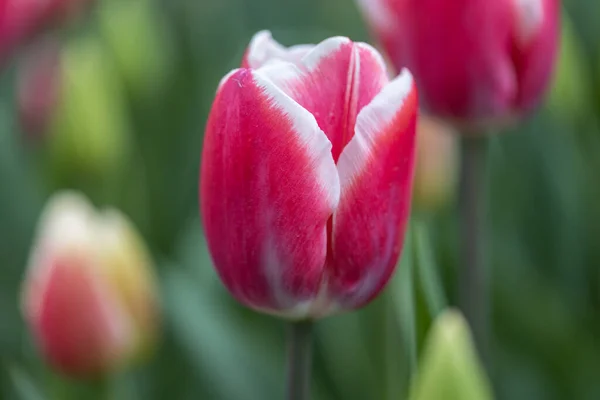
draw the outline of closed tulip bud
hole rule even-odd
[[[557,50],[560,6],[557,0],[357,0],[372,28],[397,68],[406,67],[413,71],[424,107],[429,112],[457,123],[477,127],[500,123],[519,117],[539,104],[551,78]]]
[[[107,177],[121,172],[124,162],[129,154],[130,139],[129,122],[127,118],[124,94],[113,64],[97,38],[90,36],[76,39],[63,48],[60,58],[60,97],[48,129],[49,145],[48,149],[50,163],[59,176]]]
[[[493,398],[490,384],[478,359],[468,325],[460,313],[456,311],[450,310],[442,313],[435,321],[428,336],[419,369],[411,387],[410,400],[489,400]]]
[[[52,197],[42,215],[23,287],[23,312],[39,348],[48,362],[63,373],[76,377],[90,377],[109,373],[128,365],[149,352],[156,339],[159,319],[158,304],[151,260],[145,245],[127,218],[116,210],[95,211],[85,198],[78,194],[67,192]]]
[[[228,289],[240,302],[255,309],[294,319],[315,318],[365,305],[382,290],[395,268],[401,249],[412,196],[417,108],[417,93],[410,73],[406,70],[390,81],[382,57],[371,46],[341,37],[330,38],[317,45],[286,49],[272,40],[267,32],[261,32],[252,41],[242,64],[249,67],[232,71],[222,80],[211,109],[205,135],[200,179],[201,209],[208,246],[218,273]]]
[[[0,63],[4,63],[9,56],[20,46],[24,44],[43,31],[48,28],[65,22],[74,18],[80,14],[93,0],[4,0],[0,2]]]
[[[170,36],[161,14],[154,9],[154,3],[149,0],[106,0],[99,6],[100,27],[103,39],[107,42],[111,51],[115,58],[116,65],[125,82],[133,94],[151,96],[163,87],[168,72],[171,55],[171,48],[168,43]]]
[[[438,210],[447,205],[454,197],[456,190],[458,162],[458,144],[454,129],[440,121],[421,115],[417,129],[417,160],[414,187],[414,195],[413,200],[415,208],[420,211],[430,212]]]

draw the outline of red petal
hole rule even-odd
[[[401,250],[406,223],[409,215],[414,171],[415,133],[417,106],[417,95],[411,74],[405,70],[401,75],[389,83],[360,113],[357,119],[356,134],[341,154],[338,164],[341,188],[340,204],[333,217],[332,234],[332,251],[328,265],[329,294],[344,308],[358,307],[366,303],[378,293],[390,277],[396,264]]]
[[[364,106],[369,103],[388,81],[385,63],[377,51],[367,44],[355,43],[344,37],[334,37],[320,43],[302,59],[295,70],[292,66],[273,65],[265,68],[265,73],[290,96],[314,115],[320,127],[331,141],[333,157],[337,161],[344,147],[352,138],[357,115]]]
[[[331,145],[311,114],[286,95],[260,72],[242,69],[230,75],[218,92],[209,117],[204,144],[200,182],[202,214],[208,243],[215,265],[226,286],[238,300],[257,309],[294,316],[299,316],[307,311],[301,306],[310,302],[318,292],[324,267],[327,241],[326,224],[339,200],[339,179],[331,154]]]
[[[43,292],[37,321],[33,321],[40,344],[46,356],[58,368],[74,376],[87,376],[104,372],[118,361],[131,343],[131,329],[114,296],[95,271],[93,266],[85,265],[86,261],[73,257],[51,260],[49,276]]]

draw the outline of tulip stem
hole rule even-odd
[[[313,322],[308,320],[290,322],[290,329],[288,341],[287,392],[287,400],[306,400],[310,398],[311,365],[312,359],[312,338]]]
[[[485,230],[486,200],[487,140],[484,134],[463,136],[461,150],[460,195],[459,193],[461,251],[460,258],[461,264],[459,270],[459,305],[472,329],[479,352],[484,364],[487,364],[487,349],[489,298],[485,264]]]

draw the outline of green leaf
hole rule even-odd
[[[13,365],[7,368],[9,377],[15,394],[22,400],[44,400],[44,398],[31,377],[20,367]]]
[[[414,221],[414,241],[416,270],[418,277],[418,281],[422,288],[424,293],[430,316],[434,319],[447,305],[447,301],[441,281],[438,274],[438,269],[434,257],[432,244],[428,234],[428,228],[425,222],[421,221]]]

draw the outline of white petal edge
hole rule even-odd
[[[352,43],[350,39],[346,37],[337,36],[326,39],[318,44],[309,52],[302,58],[302,64],[310,71],[311,71],[318,67],[322,59],[335,52],[340,49],[343,45]]]
[[[220,81],[218,85],[217,90],[216,92],[218,93],[223,85],[228,81],[231,76],[232,76],[240,70],[240,68],[236,68],[238,69],[234,69],[225,75]]]
[[[250,42],[246,56],[248,64],[250,68],[260,68],[265,62],[274,57],[279,58],[286,51],[283,46],[273,39],[271,32],[267,30],[263,30],[254,35]]]
[[[292,46],[287,48],[272,38],[272,33],[266,29],[255,34],[251,40],[247,51],[246,58],[248,65],[251,69],[257,69],[274,61],[298,61],[307,53],[315,47],[313,44],[303,44]]]
[[[387,78],[389,78],[390,73],[388,70],[387,65],[383,57],[379,51],[375,48],[367,43],[361,42],[356,42],[355,45],[360,49],[366,50],[366,51],[370,52],[373,57],[377,62]]]
[[[43,297],[51,271],[51,265],[44,261],[56,253],[60,253],[71,247],[85,249],[93,243],[90,233],[90,225],[92,221],[93,210],[91,204],[80,194],[70,191],[64,191],[52,196],[48,201],[39,219],[37,230],[30,253],[22,295],[22,301],[23,313],[36,320],[39,312],[40,302]]]
[[[319,162],[316,166],[319,185],[326,197],[327,202],[333,210],[337,208],[340,196],[340,182],[337,170],[331,151],[332,145],[324,132],[320,129],[314,116],[278,87],[263,71],[252,71],[254,80],[257,85],[272,102],[272,106],[276,108],[290,119],[293,125],[293,132],[297,134],[300,142],[313,159]]]
[[[543,0],[513,0],[514,13],[516,34],[516,38],[520,45],[527,46],[532,39],[534,39],[544,21],[545,13]]]
[[[363,12],[371,26],[380,32],[392,32],[395,30],[395,26],[398,22],[396,20],[392,11],[386,3],[387,0],[357,0],[358,6]]]
[[[378,139],[379,135],[385,133],[387,127],[404,105],[407,96],[411,93],[413,86],[413,77],[407,69],[403,69],[399,75],[388,83],[374,99],[358,113],[354,136],[343,150],[337,164],[342,194],[342,197],[346,190],[352,186],[357,177],[361,174],[369,159],[371,151]]]

